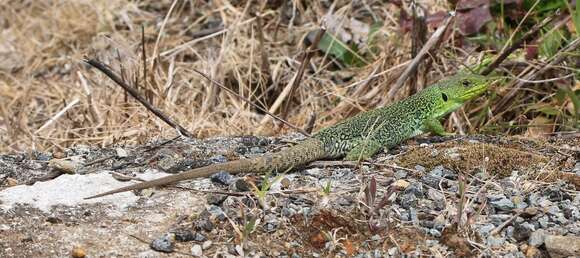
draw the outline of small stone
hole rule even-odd
[[[210,214],[219,220],[222,221],[226,219],[225,215],[223,211],[219,206],[211,205],[210,206],[207,210]]]
[[[208,241],[203,242],[202,247],[203,250],[206,250],[210,248],[213,243],[211,240],[206,240]]]
[[[377,235],[373,235],[371,238],[372,241],[377,241],[381,240],[381,236]]]
[[[191,255],[195,257],[201,257],[203,254],[203,250],[202,246],[198,244],[193,244],[190,250],[191,251]]]
[[[440,202],[444,200],[445,196],[440,192],[432,188],[429,188],[427,194],[428,198],[434,201],[436,201]]]
[[[74,258],[82,258],[86,257],[86,252],[83,248],[79,246],[74,246],[71,252],[71,256]]]
[[[63,173],[70,174],[75,174],[78,163],[75,162],[71,160],[63,159],[54,159],[49,161],[49,166],[54,169]]]
[[[200,219],[196,224],[196,228],[207,231],[208,232],[213,230],[214,226],[214,224],[208,219]]]
[[[11,228],[7,225],[5,224],[0,224],[0,232],[7,231]]]
[[[173,235],[171,234],[166,234],[154,240],[150,243],[150,247],[154,250],[161,252],[170,253],[174,252],[174,248]]]
[[[526,222],[523,223],[514,225],[514,229],[512,235],[513,238],[519,242],[528,240],[530,237],[531,233],[535,230],[534,226]]]
[[[291,184],[291,180],[286,177],[285,177],[280,180],[281,187],[282,189],[286,189],[290,188]]]
[[[59,218],[54,216],[50,216],[45,220],[48,222],[52,224],[57,224],[62,223],[62,219]]]
[[[420,165],[416,165],[415,168],[415,170],[422,172],[426,172],[426,168]]]
[[[494,214],[489,216],[490,222],[496,226],[498,226],[502,224],[506,221],[511,218],[511,215],[507,214]]]
[[[233,182],[234,188],[235,190],[239,192],[243,192],[250,191],[251,187],[244,179],[240,178],[236,180],[235,180],[234,184]]]
[[[217,156],[213,156],[209,158],[210,161],[214,163],[224,163],[228,161],[228,159],[223,155],[215,155]]]
[[[407,188],[410,184],[408,181],[402,179],[398,179],[400,180],[395,181],[392,185],[398,189],[403,190]]]
[[[529,218],[533,217],[538,214],[539,210],[538,208],[534,207],[528,207],[522,210],[524,211],[521,214],[521,216],[525,218]]]
[[[228,197],[227,195],[219,194],[209,194],[207,198],[207,203],[210,204],[218,206],[220,206]]]
[[[506,239],[502,237],[498,237],[493,235],[490,235],[487,239],[487,243],[490,247],[495,248],[501,247],[504,243],[505,243]]]
[[[539,229],[538,231],[532,232],[529,238],[528,243],[531,246],[537,247],[543,244],[544,242],[545,235],[545,231],[543,229]]]
[[[543,256],[540,250],[537,248],[533,246],[528,246],[525,253],[526,258],[539,258]]]
[[[408,173],[407,171],[403,170],[397,170],[394,175],[396,177],[394,178],[401,179],[407,177]]]
[[[506,198],[504,198],[496,201],[492,201],[491,204],[493,207],[499,210],[505,211],[509,211],[515,208],[515,207],[514,203],[510,200]]]
[[[218,183],[224,185],[229,185],[234,179],[234,177],[229,173],[225,171],[221,171],[217,173],[210,176],[210,180],[215,183]]]
[[[115,150],[117,157],[122,158],[128,157],[128,154],[126,150],[122,148],[115,148]]]
[[[489,233],[496,227],[492,224],[483,224],[479,229],[479,234],[484,237],[490,236],[489,235]]]
[[[436,238],[440,238],[441,236],[441,234],[438,230],[434,229],[429,229],[429,234]]]
[[[18,180],[14,179],[14,178],[9,177],[5,179],[6,185],[9,186],[9,187],[18,185]]]
[[[546,235],[544,241],[547,250],[551,257],[576,257],[580,256],[580,237],[576,236],[566,236]]]
[[[193,241],[195,238],[195,234],[197,234],[197,233],[190,229],[186,228],[179,228],[169,231],[175,236],[175,240],[181,242],[186,242]]]

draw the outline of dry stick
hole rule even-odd
[[[261,15],[260,13],[256,13],[256,20],[258,39],[260,44],[261,64],[261,72],[266,74],[267,76],[267,82],[272,82],[271,72],[268,60],[268,56],[266,52],[265,46],[265,42],[263,34],[263,27]]]
[[[309,48],[305,50],[302,56],[301,64],[297,73],[294,79],[289,92],[286,99],[286,103],[282,111],[282,118],[286,118],[289,112],[288,108],[292,98],[294,92],[300,83],[307,65],[309,64],[311,58],[316,51],[316,49],[319,43],[326,31],[324,23],[320,28],[314,40]]]
[[[421,50],[413,60],[410,65],[407,66],[405,70],[398,79],[388,92],[386,100],[389,101],[393,100],[396,94],[404,84],[406,80],[417,67],[424,58],[431,48],[436,45],[436,44],[443,35],[451,23],[451,22],[455,16],[455,12],[450,12],[449,16],[443,25],[437,29],[425,44]]]
[[[412,37],[411,58],[415,58],[420,50],[424,45],[426,38],[427,32],[427,28],[425,16],[423,11],[421,9],[421,13],[418,13],[417,9],[420,9],[416,3],[416,1],[411,1],[412,9],[412,14],[413,22],[412,33]],[[421,88],[417,85],[419,73],[418,69],[414,69],[410,76],[410,96],[421,90]]]
[[[545,18],[541,23],[535,25],[518,40],[514,42],[511,46],[502,50],[502,51],[489,66],[487,66],[485,70],[480,74],[486,76],[491,73],[495,69],[513,52],[520,47],[523,42],[531,40],[541,29],[550,23],[555,19],[556,15]]]
[[[191,69],[195,72],[199,74],[203,77],[210,81],[211,83],[216,85],[222,89],[236,96],[244,101],[248,103],[257,109],[269,115],[275,119],[298,131],[299,132],[304,135],[309,137],[312,136],[305,131],[296,126],[295,126],[281,118],[266,110],[258,105],[254,103],[249,99],[245,97],[244,97],[230,89],[225,86],[219,82],[215,81],[205,74],[195,69]]]
[[[94,67],[102,72],[137,100],[145,107],[154,114],[167,124],[173,128],[176,128],[181,134],[191,138],[193,138],[193,134],[188,131],[183,127],[175,122],[170,118],[158,109],[154,107],[145,99],[132,87],[125,83],[121,78],[99,61],[92,59],[85,59],[84,61],[88,64]]]
[[[515,95],[519,89],[529,81],[533,80],[540,75],[544,73],[555,65],[563,61],[567,57],[566,53],[572,52],[580,46],[580,38],[577,38],[566,47],[558,52],[552,59],[549,63],[536,72],[531,72],[527,74],[523,80],[519,80],[517,84],[512,87],[511,91],[497,103],[493,111],[495,114],[499,110],[503,109],[504,106],[511,101],[511,100]]]
[[[291,84],[286,85],[285,87],[269,109],[269,113],[273,113],[282,105],[284,101],[290,93],[293,87],[294,81],[299,80],[298,78],[299,74],[296,74]],[[260,127],[258,130],[258,132],[262,131],[265,124],[269,121],[269,117],[266,117],[260,121]],[[326,30],[324,26],[321,26],[321,30]]]

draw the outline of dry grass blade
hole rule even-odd
[[[434,47],[441,37],[442,37],[454,18],[455,14],[452,12],[443,25],[438,28],[429,39],[425,44],[421,50],[413,60],[406,68],[398,79],[388,92],[386,98],[386,102],[392,101],[395,97],[398,92],[403,86],[405,82],[420,63],[424,58],[431,48]],[[385,102],[382,103],[385,104]]]
[[[511,88],[510,92],[501,99],[494,107],[493,112],[496,113],[504,109],[507,104],[511,102],[512,99],[516,94],[518,90],[530,81],[532,81],[536,78],[563,61],[568,57],[570,53],[576,51],[580,46],[580,38],[577,38],[551,58],[551,61],[544,66],[536,72],[528,72],[522,79],[518,79],[516,84]],[[529,69],[529,70],[533,71],[533,69]]]
[[[529,41],[543,28],[554,20],[558,16],[554,15],[555,16],[550,16],[546,18],[540,23],[537,24],[524,34],[521,38],[514,42],[508,47],[504,47],[499,55],[496,56],[496,57],[488,67],[481,72],[482,75],[488,75],[494,70],[513,52],[521,46],[524,42]],[[512,33],[512,37],[517,33],[517,29]]]
[[[231,94],[232,94],[246,102],[254,107],[267,114],[273,118],[285,124],[306,136],[311,136],[311,135],[302,129],[292,124],[270,112],[264,109],[249,99],[244,97],[237,93],[226,87],[222,84],[210,78],[210,77],[203,73],[195,69],[193,69],[193,71],[199,74],[219,87],[224,90]]]
[[[102,72],[106,75],[118,85],[141,103],[141,104],[171,127],[175,128],[181,134],[191,138],[194,136],[183,127],[175,122],[160,110],[156,108],[152,105],[144,98],[132,87],[125,83],[122,79],[109,69],[105,65],[98,61],[93,59],[88,59],[84,61]]]

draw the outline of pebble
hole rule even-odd
[[[234,176],[233,176],[229,173],[225,171],[221,171],[217,173],[210,176],[210,179],[212,182],[224,185],[228,185],[234,180]]]
[[[228,197],[227,195],[219,194],[209,194],[207,197],[207,203],[210,204],[218,206],[222,205],[222,204]]]
[[[178,229],[171,230],[170,233],[174,234],[176,242],[177,241],[182,242],[186,242],[193,241],[195,238],[195,234],[197,234],[197,233],[190,229],[186,228],[176,228]]]
[[[506,239],[505,238],[492,235],[487,238],[487,244],[492,248],[497,248],[503,246],[506,241]]]
[[[173,239],[173,235],[171,234],[166,234],[154,240],[150,243],[150,247],[154,250],[161,252],[170,253],[174,252],[175,245],[174,244]]]
[[[434,189],[430,188],[429,187],[427,194],[428,198],[434,201],[440,202],[444,201],[444,195],[440,192]]]
[[[396,179],[399,179],[406,178],[408,174],[408,172],[404,170],[397,170],[394,175]]]
[[[409,188],[410,183],[408,181],[401,179],[397,180],[392,184],[392,185],[398,189],[403,190],[407,188],[408,186]]]
[[[191,255],[195,257],[201,257],[203,254],[203,250],[202,246],[198,244],[193,244],[190,250],[191,251]]]
[[[9,177],[5,179],[6,185],[9,186],[9,187],[18,185],[18,180],[14,179],[14,178]]]
[[[484,237],[490,236],[489,235],[489,233],[496,227],[492,224],[485,224],[479,227],[479,234]]]
[[[71,252],[71,256],[74,258],[82,258],[86,257],[86,252],[83,248],[79,246],[74,246]]]
[[[236,180],[235,181],[232,185],[233,186],[233,190],[240,192],[246,192],[251,190],[251,186],[242,178],[240,178]]]
[[[544,242],[545,235],[545,231],[541,229],[539,229],[533,232],[532,232],[529,238],[528,243],[531,246],[537,247],[543,244]]]
[[[515,208],[515,207],[514,203],[510,200],[506,198],[504,198],[496,201],[492,201],[491,204],[493,207],[499,210],[505,211],[509,211]]]
[[[228,161],[228,159],[223,155],[215,155],[217,156],[213,156],[208,159],[209,160],[213,162],[214,163],[224,163]]]
[[[210,206],[207,210],[211,215],[215,217],[219,220],[222,221],[226,219],[225,215],[221,207],[213,205],[210,205]]]
[[[512,235],[513,238],[519,242],[528,240],[529,239],[532,232],[535,231],[535,227],[531,224],[527,222],[522,223],[514,225],[514,229]]]
[[[546,249],[551,257],[576,257],[580,256],[580,237],[576,236],[564,236],[546,235],[544,241]]]
[[[211,240],[206,240],[208,241],[203,242],[202,247],[203,250],[206,250],[210,248],[213,243]]]

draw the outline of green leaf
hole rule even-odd
[[[559,109],[553,108],[555,107],[544,105],[546,106],[543,106],[536,108],[536,111],[543,113],[547,115],[556,115],[560,114],[561,111]]]
[[[356,47],[350,47],[329,33],[325,33],[317,46],[321,50],[333,56],[341,62],[346,65],[355,66],[359,66],[366,63],[363,59],[357,52]]]
[[[547,57],[551,57],[556,54],[562,43],[565,38],[561,30],[555,30],[544,36],[544,40],[541,42],[540,49],[540,54],[543,56]]]

